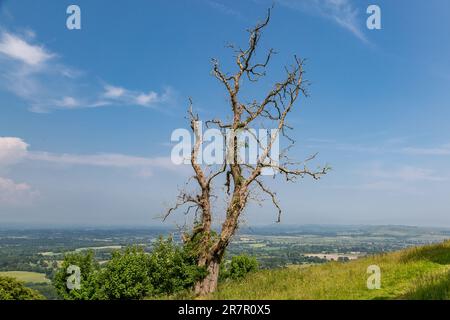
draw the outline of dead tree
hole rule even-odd
[[[274,169],[287,181],[293,181],[297,178],[307,176],[318,179],[328,171],[329,167],[320,167],[315,171],[310,171],[305,164],[314,159],[315,155],[300,163],[293,162],[286,157],[289,147],[284,150],[278,162],[271,161],[270,156],[273,143],[273,138],[265,143],[256,164],[244,164],[239,161],[238,140],[235,135],[231,140],[231,150],[222,165],[213,167],[199,164],[196,160],[202,149],[202,139],[199,126],[199,116],[192,111],[192,100],[188,112],[192,131],[195,137],[195,142],[191,151],[190,163],[194,172],[193,179],[197,192],[193,193],[182,189],[175,206],[169,209],[165,217],[167,218],[173,211],[184,207],[186,214],[195,209],[196,219],[191,231],[183,233],[183,239],[186,244],[195,244],[198,255],[198,265],[207,269],[207,276],[196,284],[195,291],[197,295],[205,295],[214,292],[217,287],[220,263],[229,244],[239,225],[239,219],[255,192],[267,195],[277,209],[278,213],[277,221],[280,222],[281,209],[276,196],[263,182],[262,171],[266,168]],[[292,110],[297,99],[301,96],[306,96],[308,83],[304,78],[304,60],[294,57],[293,66],[285,68],[286,75],[284,80],[275,84],[262,101],[254,101],[250,103],[240,102],[240,92],[242,81],[256,82],[265,75],[266,68],[275,52],[271,49],[261,62],[254,62],[262,31],[269,23],[271,10],[269,9],[265,20],[249,30],[249,43],[246,49],[229,46],[235,54],[236,72],[232,74],[225,73],[221,70],[218,60],[212,59],[213,74],[225,88],[229,99],[232,118],[227,122],[217,119],[206,121],[206,126],[216,128],[222,131],[231,130],[235,132],[249,129],[256,123],[270,124],[274,128],[292,145],[295,141],[287,134],[291,128],[286,121],[287,117]],[[226,199],[226,215],[218,234],[213,229],[213,201],[217,196],[214,181],[226,186],[221,195]]]

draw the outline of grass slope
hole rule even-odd
[[[374,299],[450,299],[450,240],[440,244],[413,248],[397,252],[368,257],[354,261],[343,263],[335,262],[303,268],[292,268],[268,270],[263,270],[249,275],[244,279],[237,281],[230,281],[221,284],[217,293],[209,298],[218,299]],[[378,265],[381,270],[381,288],[377,290],[368,290],[366,283],[368,278],[367,269],[371,265]]]
[[[27,283],[50,283],[50,280],[47,278],[45,274],[41,273],[34,272],[18,271],[7,271],[5,272],[0,272],[0,276],[14,278],[18,280]]]

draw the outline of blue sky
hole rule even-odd
[[[160,1],[53,0],[0,2],[0,223],[19,223],[49,225],[135,225],[162,224],[156,217],[175,200],[177,189],[189,175],[189,168],[173,166],[170,162],[170,136],[173,129],[187,127],[185,116],[188,97],[192,97],[196,108],[204,119],[226,115],[228,110],[224,90],[211,75],[210,59],[215,57],[232,72],[233,65],[227,43],[246,44],[245,30],[262,18],[273,1],[259,0],[231,1],[220,0]],[[318,151],[317,164],[329,163],[334,170],[320,182],[302,180],[295,184],[274,183],[284,210],[283,223],[401,224],[450,226],[450,125],[450,80],[449,1],[277,0],[270,25],[263,35],[261,50],[273,47],[278,53],[272,61],[266,79],[254,87],[244,83],[245,98],[260,97],[282,76],[283,68],[296,54],[307,59],[307,78],[312,82],[310,98],[301,100],[291,118],[297,145],[291,156],[302,159]],[[250,207],[245,216],[245,224],[270,224],[276,220],[276,212],[268,203],[262,207]],[[73,2],[81,7],[82,30],[66,29],[66,8]],[[366,9],[370,3],[379,5],[382,13],[382,30],[368,30]],[[180,214],[167,223],[183,222],[184,216]]]

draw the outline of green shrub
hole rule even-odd
[[[46,299],[36,291],[32,289],[25,287],[23,283],[13,278],[0,276],[0,300],[41,300]]]
[[[206,275],[205,270],[197,266],[196,254],[188,247],[179,246],[170,238],[165,240],[161,237],[154,247],[151,253],[147,254],[144,250],[137,247],[130,247],[121,252],[120,250],[113,252],[112,258],[104,267],[100,268],[99,264],[95,261],[93,252],[67,254],[61,267],[57,272],[54,278],[53,283],[58,293],[63,299],[72,300],[141,299],[145,297],[174,294],[191,288],[197,281]],[[71,264],[80,267],[81,273],[81,288],[71,290],[67,289],[67,280],[69,276],[67,269]]]
[[[100,270],[99,264],[95,260],[93,251],[89,251],[85,253],[70,253],[65,256],[61,268],[57,271],[53,280],[53,284],[55,287],[59,296],[66,300],[89,300],[98,299],[99,290],[98,283],[99,270]],[[66,270],[72,265],[79,266],[81,273],[81,279],[80,283],[81,287],[80,289],[74,289],[70,290],[67,285],[67,280],[70,275]]]
[[[221,272],[220,278],[223,280],[228,278],[233,279],[239,279],[245,277],[248,273],[256,271],[260,268],[257,260],[253,257],[246,255],[233,256],[230,263],[226,266],[222,265]]]
[[[131,247],[122,252],[118,251],[113,252],[112,258],[102,270],[101,274],[98,278],[100,290],[99,298],[104,299],[141,299],[152,294],[154,289],[149,277],[150,265],[150,260],[148,256],[142,248],[135,247]]]
[[[205,270],[198,267],[195,254],[191,251],[189,247],[181,247],[176,245],[171,238],[165,240],[160,238],[153,250],[150,256],[150,267],[149,274],[154,290],[154,294],[172,294],[192,287],[196,281],[207,275]]]

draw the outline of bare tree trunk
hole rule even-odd
[[[220,258],[213,258],[206,267],[208,273],[206,277],[196,283],[195,288],[195,294],[198,296],[205,296],[212,293],[216,291],[218,283],[219,274],[220,266]]]
[[[217,288],[221,262],[225,251],[237,227],[237,220],[242,210],[239,206],[234,208],[235,211],[228,210],[227,218],[222,225],[222,231],[220,237],[215,243],[199,260],[198,266],[206,267],[207,272],[207,276],[196,284],[195,289],[195,294],[198,296],[204,296],[215,292]],[[240,197],[235,196],[237,204],[241,201]],[[239,195],[239,192],[235,193]]]

